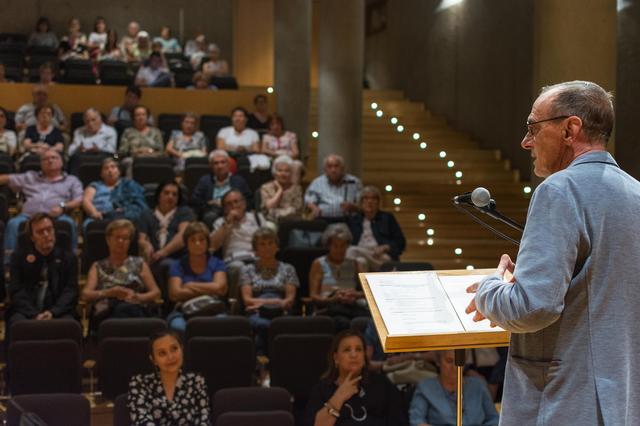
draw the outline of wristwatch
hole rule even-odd
[[[63,201],[59,203],[59,207],[64,211],[66,206],[66,203]]]

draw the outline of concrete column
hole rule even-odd
[[[286,127],[297,134],[302,157],[309,154],[308,143],[310,136],[309,122],[310,90],[311,25],[312,7],[311,0],[275,0],[274,9],[275,91],[277,95],[277,111],[285,120]]]
[[[616,93],[616,158],[622,168],[636,178],[640,180],[640,144],[638,140],[638,100],[640,96],[640,82],[638,78],[640,74],[640,23],[640,4],[630,0],[618,0],[618,45]]]
[[[318,170],[322,170],[322,160],[328,153],[337,153],[344,156],[348,172],[357,175],[361,174],[361,127],[364,50],[364,17],[365,13],[364,0],[322,0],[319,5],[319,46],[318,129],[319,133]]]

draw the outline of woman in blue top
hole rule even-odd
[[[209,243],[209,230],[203,222],[192,222],[186,228],[183,234],[183,239],[188,253],[180,259],[175,261],[170,267],[169,292],[170,301],[180,304],[198,296],[207,295],[222,297],[226,295],[227,289],[226,269],[223,261],[214,256],[208,255]],[[186,329],[186,319],[178,305],[177,309],[172,312],[167,319],[170,327],[183,333]]]
[[[439,377],[426,379],[418,384],[411,402],[409,413],[411,426],[436,426],[455,425],[456,421],[457,381],[456,367],[454,363],[454,351],[440,351],[438,355]],[[494,405],[487,386],[483,380],[477,377],[464,377],[463,386],[463,415],[462,424],[472,426],[489,426],[498,425],[499,417]]]

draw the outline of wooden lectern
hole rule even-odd
[[[462,426],[462,376],[465,359],[465,349],[474,348],[509,346],[510,333],[498,327],[492,329],[487,320],[477,323],[472,322],[472,316],[463,311],[474,296],[465,292],[466,287],[476,282],[483,276],[494,273],[494,269],[482,270],[455,270],[377,273],[360,273],[359,278],[366,297],[377,332],[385,352],[404,352],[438,350],[455,350],[458,380],[457,385],[457,425]]]

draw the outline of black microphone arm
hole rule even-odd
[[[519,246],[520,241],[509,236],[490,225],[463,207],[463,205],[470,206],[494,219],[503,223],[520,232],[524,232],[524,226],[504,215],[497,210],[495,201],[491,199],[489,191],[484,188],[480,187],[469,193],[462,194],[453,198],[452,200],[454,207],[470,217],[473,221],[502,238]]]

